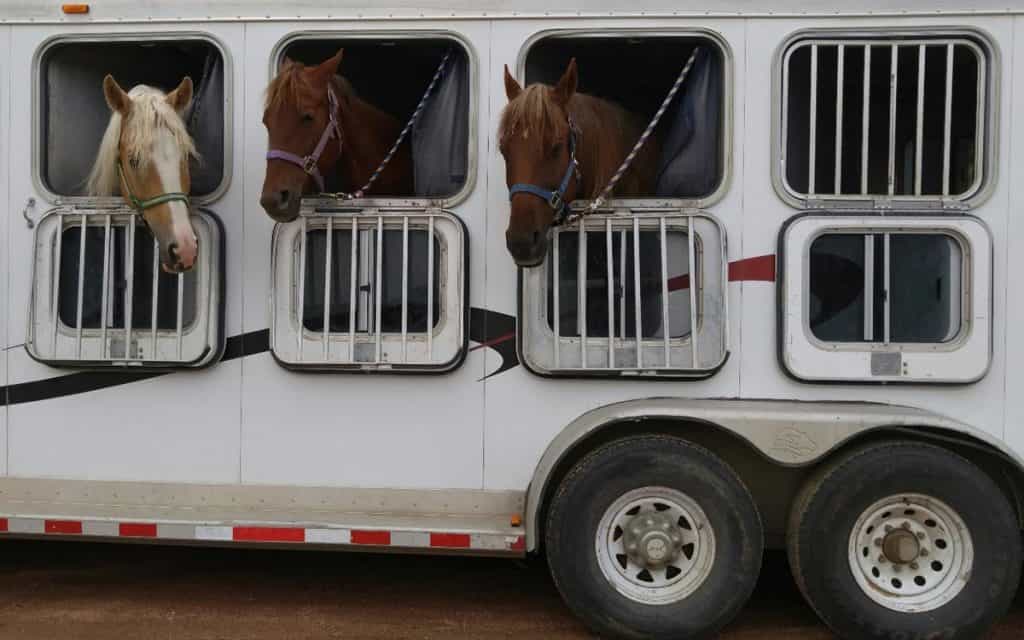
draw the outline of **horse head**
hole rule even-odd
[[[192,100],[193,82],[186,76],[174,91],[166,94],[152,87],[139,84],[126,93],[111,76],[107,75],[103,82],[104,95],[112,114],[88,181],[89,193],[95,196],[113,195],[118,191],[142,217],[159,244],[160,260],[165,271],[179,273],[191,269],[198,254],[198,240],[191,223],[189,200],[190,180],[189,161],[197,152],[181,115]]]
[[[335,55],[317,66],[308,66],[286,59],[268,88],[263,120],[267,130],[270,150],[267,155],[267,166],[260,203],[270,217],[281,222],[293,221],[298,215],[301,197],[316,188],[324,190],[324,175],[332,171],[341,153],[341,132],[338,122],[338,98],[332,85],[343,55],[343,49]]]
[[[578,74],[574,58],[555,86],[535,84],[522,88],[505,67],[505,88],[508,102],[503,113],[499,130],[499,147],[506,164],[506,178],[510,190],[511,208],[509,224],[506,233],[507,248],[519,266],[535,266],[544,260],[547,250],[547,232],[571,201],[577,197],[579,181],[575,158],[577,135],[570,117],[569,103],[576,93]]]

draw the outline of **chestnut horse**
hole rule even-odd
[[[269,144],[266,173],[260,203],[270,217],[281,222],[293,221],[298,215],[301,197],[306,194],[324,190],[327,176],[334,176],[342,190],[352,190],[363,186],[385,156],[401,131],[399,121],[356,95],[348,81],[337,74],[344,50],[339,50],[336,55],[316,66],[308,66],[286,59],[268,87],[263,122],[268,132]],[[409,145],[402,145],[374,184],[375,192],[391,195],[411,195],[414,190],[412,160]]]
[[[547,231],[575,198],[595,198],[608,182],[642,133],[644,126],[635,116],[611,101],[576,92],[578,81],[577,65],[574,58],[555,86],[535,84],[522,88],[505,67],[505,87],[508,103],[503,112],[498,133],[500,150],[506,162],[506,175],[511,201],[510,221],[506,233],[507,248],[518,265],[528,267],[543,263],[547,250]],[[655,177],[659,143],[652,137],[639,153],[631,167],[618,184],[614,193],[619,196],[638,196],[652,193]]]
[[[126,93],[111,76],[107,75],[103,82],[104,95],[112,113],[87,182],[89,195],[110,196],[119,192],[142,217],[159,244],[160,260],[165,271],[176,273],[186,271],[193,266],[198,252],[198,241],[191,223],[189,198],[190,182],[189,159],[198,155],[181,115],[192,99],[193,85],[190,77],[185,77],[176,89],[168,94],[147,85],[137,85]]]

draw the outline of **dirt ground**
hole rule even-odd
[[[347,639],[520,638],[570,639],[590,637],[559,599],[542,562],[468,558],[358,554],[330,552],[142,546],[73,542],[4,541],[0,546],[0,640],[74,639],[221,640],[240,638],[260,640],[343,638]],[[740,617],[722,634],[722,640],[824,640],[830,637],[801,599],[792,582],[783,553],[769,553],[757,592]],[[994,637],[1000,640],[1019,638],[1024,627],[1024,591]]]

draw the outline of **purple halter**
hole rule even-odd
[[[267,160],[273,159],[282,160],[298,166],[315,180],[320,192],[325,192],[325,182],[322,174],[318,166],[319,159],[331,138],[337,136],[340,150],[343,143],[342,133],[336,114],[338,103],[332,88],[329,84],[327,89],[329,118],[328,122],[315,148],[311,154],[304,157],[282,150],[269,150],[266,155]]]

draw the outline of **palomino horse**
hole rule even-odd
[[[194,264],[198,251],[198,240],[191,224],[188,194],[190,187],[189,159],[198,155],[180,115],[192,100],[193,84],[186,76],[175,90],[167,94],[147,85],[138,85],[126,93],[109,74],[103,81],[104,94],[112,113],[87,183],[90,196],[109,196],[119,192],[143,218],[159,244],[161,265],[165,271],[176,273],[189,270]]]
[[[336,55],[316,66],[308,66],[286,59],[268,88],[263,121],[268,133],[269,145],[267,168],[260,203],[271,218],[283,222],[294,220],[298,214],[301,197],[316,188],[320,192],[325,191],[325,176],[334,175],[343,190],[357,189],[367,182],[400,133],[401,125],[396,119],[358,97],[348,81],[337,74],[344,50],[340,50]],[[376,182],[375,189],[382,194],[408,195],[413,193],[413,174],[411,153],[408,145],[402,145]]]
[[[198,252],[198,240],[191,224],[188,193],[190,188],[189,159],[198,155],[180,115],[192,100],[193,84],[186,76],[175,90],[167,94],[147,85],[137,85],[127,94],[108,74],[103,81],[104,94],[112,114],[88,179],[89,195],[106,196],[119,192],[142,217],[159,244],[161,263],[165,271],[176,273],[186,271],[193,266]]]
[[[547,251],[547,231],[556,220],[566,214],[568,203],[577,198],[594,198],[608,182],[643,131],[642,123],[620,106],[610,101],[577,92],[578,74],[574,58],[555,87],[535,83],[523,89],[505,67],[505,90],[509,101],[502,115],[499,130],[499,147],[506,163],[506,174],[511,200],[511,213],[506,235],[507,248],[517,264],[524,267],[535,266],[543,262]],[[651,138],[616,187],[615,195],[636,196],[652,192],[658,153],[657,141]]]

